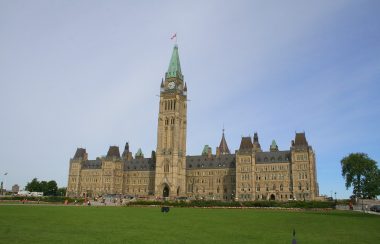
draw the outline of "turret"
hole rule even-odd
[[[202,152],[202,156],[204,156],[211,157],[212,155],[212,149],[209,145],[205,145]]]
[[[136,160],[138,158],[144,158],[144,155],[141,149],[140,147],[135,155]]]
[[[224,133],[224,129],[223,128],[222,138],[220,142],[219,147],[218,146],[216,150],[216,154],[217,156],[221,155],[230,154],[230,151],[227,144]]]
[[[130,152],[129,147],[129,143],[127,142],[125,146],[125,148],[123,152],[122,157],[124,160],[131,160],[133,159],[132,154],[132,152]]]
[[[254,133],[253,142],[253,150],[256,152],[260,152],[262,151],[261,148],[259,141],[258,134],[257,132]]]
[[[272,144],[270,146],[270,152],[274,152],[279,151],[278,148],[278,147],[275,140],[272,140]]]

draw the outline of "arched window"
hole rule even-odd
[[[301,183],[298,183],[298,189],[301,190],[302,190],[302,188]]]
[[[169,172],[169,163],[165,163],[164,168],[164,172],[167,173]]]
[[[283,185],[281,183],[280,187],[280,190],[283,191]]]
[[[274,183],[273,188],[274,192],[276,189],[276,185]]]
[[[260,185],[257,185],[256,188],[257,191],[260,191]]]

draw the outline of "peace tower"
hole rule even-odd
[[[186,134],[187,112],[187,88],[181,70],[177,44],[175,45],[172,54],[168,70],[165,75],[165,80],[161,81],[157,138],[156,160],[155,183],[155,195],[164,197],[173,196],[185,196],[186,158]]]

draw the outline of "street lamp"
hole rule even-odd
[[[6,172],[2,175],[4,175],[4,178],[2,182],[1,183],[1,194],[4,195],[5,195],[4,193],[4,189],[6,194],[6,185],[5,187],[6,179],[5,181],[7,174],[8,176],[8,172]]]

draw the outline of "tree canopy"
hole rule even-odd
[[[345,184],[346,188],[353,187],[353,194],[358,197],[369,198],[374,198],[378,195],[380,195],[380,170],[378,169],[376,161],[368,157],[368,155],[364,153],[352,153],[345,157],[341,161],[342,171],[342,175],[345,179]]]
[[[54,196],[58,194],[58,189],[56,181],[52,180],[47,182],[48,181],[41,181],[41,182],[36,178],[35,178],[30,182],[28,182],[25,188],[27,190],[33,192],[44,192],[42,193],[46,196]]]

